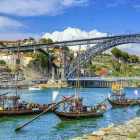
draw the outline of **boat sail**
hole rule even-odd
[[[86,106],[82,104],[83,98],[79,98],[79,83],[80,67],[80,51],[81,45],[79,45],[79,55],[78,72],[78,97],[74,99],[75,98],[67,100],[65,103],[62,103],[62,111],[60,112],[55,110],[54,112],[53,110],[54,114],[55,114],[63,121],[76,120],[83,119],[92,118],[96,117],[101,116],[105,113],[107,107],[106,103],[102,105],[92,106],[94,105],[90,106]],[[67,98],[63,96],[62,100],[66,99]],[[69,105],[65,106],[66,102]],[[68,110],[68,111],[65,110],[69,109]]]
[[[18,82],[18,78],[19,62],[19,54],[20,40],[18,43],[18,54],[17,71],[16,84],[16,88],[15,95],[11,96],[5,96],[10,92],[8,92],[4,94],[0,95],[0,117],[4,117],[4,116],[8,117],[13,116],[20,116],[29,115],[38,114],[44,111],[45,110],[50,108],[55,105],[55,103],[51,104],[45,104],[41,105],[36,103],[28,103],[24,101],[21,101],[20,99],[20,95],[17,94]],[[57,109],[59,105],[56,106],[47,112],[48,113],[53,111],[51,110],[55,110]],[[7,104],[6,106],[5,108],[5,104]]]
[[[122,71],[121,74],[121,85],[115,84],[112,85],[112,88],[111,93],[112,91],[111,98],[113,99],[110,99],[108,98],[109,103],[114,107],[115,106],[128,106],[132,104],[135,100],[136,99],[127,99],[125,98],[126,94],[127,93],[123,93],[122,78]],[[123,60],[121,63],[121,66],[123,66]],[[136,105],[138,103],[136,102],[132,105]],[[123,72],[123,69],[122,70]]]

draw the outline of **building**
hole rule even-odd
[[[4,45],[5,46],[9,47],[11,46],[15,46],[19,43],[17,42],[20,41],[20,45],[23,45],[23,41],[19,40],[15,41],[2,41]]]
[[[58,67],[60,67],[60,63],[61,64],[59,60],[54,60],[53,63],[56,63],[54,64]]]
[[[7,68],[0,68],[0,80],[3,81],[7,81],[11,79],[11,69]]]
[[[31,45],[29,44],[35,44],[37,42],[33,39],[29,39],[25,40],[24,46],[25,45],[29,45],[27,44]]]
[[[2,61],[3,59],[6,63],[6,65],[14,65],[18,64],[18,54],[16,53],[8,54],[7,52],[7,54],[3,56]],[[24,55],[23,54],[19,54],[19,64],[23,64],[24,62]]]
[[[0,60],[3,60],[3,57],[7,55],[7,52],[3,51],[0,51]]]
[[[60,53],[60,49],[59,46],[55,46],[57,47],[54,47],[54,52],[55,54],[59,54]]]
[[[31,60],[35,60],[36,56],[32,55],[26,55],[25,54],[24,59],[23,65],[26,66],[28,65]]]
[[[2,41],[4,45],[5,46],[9,47],[12,46],[16,46],[17,45],[17,41]]]

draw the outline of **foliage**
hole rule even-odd
[[[128,134],[128,138],[135,138],[139,136],[138,133],[133,133],[129,135]]]
[[[102,70],[102,66],[101,68],[100,66],[95,69],[98,71]]]
[[[42,68],[46,68],[48,66],[49,62],[48,58],[47,57],[44,53],[40,53],[36,56],[40,58],[41,58],[41,64]]]
[[[4,46],[4,45],[2,41],[0,41],[0,46]]]
[[[128,53],[126,52],[122,52],[122,59],[125,61],[127,61],[130,57]]]
[[[7,63],[3,60],[0,60],[0,64],[5,65]]]
[[[130,55],[130,59],[131,59],[133,63],[135,63],[139,62],[139,57],[135,55]]]
[[[111,53],[118,58],[122,56],[122,53],[120,49],[116,48],[115,48],[111,50]]]
[[[48,39],[44,38],[41,38],[39,41],[43,43],[49,43],[53,42],[53,40],[49,38]]]
[[[36,40],[32,37],[29,37],[30,40]]]
[[[69,52],[70,51],[69,47],[66,46],[65,49],[66,50]],[[64,50],[64,47],[59,48],[62,50]]]

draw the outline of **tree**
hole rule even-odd
[[[69,52],[70,51],[69,47],[66,46],[65,49],[66,50]],[[61,47],[61,50],[64,50],[64,47]]]
[[[133,63],[135,63],[139,62],[139,57],[135,55],[130,55],[130,59],[131,59]]]
[[[130,57],[128,53],[126,52],[122,52],[122,56],[123,60],[127,61]]]
[[[0,64],[5,65],[7,63],[3,60],[0,60]]]
[[[32,37],[29,37],[30,40],[36,40]]]
[[[43,43],[49,43],[53,42],[53,40],[49,38],[48,39],[44,38],[41,38],[39,41]]]
[[[0,46],[4,46],[4,45],[2,41],[0,41]]]
[[[122,53],[120,49],[116,48],[115,48],[111,50],[111,53],[118,58],[122,56]]]

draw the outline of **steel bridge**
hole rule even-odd
[[[85,51],[86,52],[81,53],[80,58],[80,68],[81,68],[86,64],[92,59],[99,54],[104,51],[108,49],[119,45],[131,43],[140,43],[140,34],[131,34],[129,35],[121,35],[104,37],[92,38],[76,40],[61,41],[57,42],[47,43],[36,44],[28,45],[21,45],[20,48],[21,52],[23,50],[31,50],[38,49],[51,48],[56,46],[63,47],[64,47],[64,78],[65,80],[69,79],[75,79],[76,76],[77,78],[78,70],[78,57],[74,59],[75,60],[67,65],[65,65],[65,58],[66,54],[65,47],[68,46],[85,45],[93,44],[95,45],[91,47]],[[12,51],[17,51],[18,46],[13,46],[11,47],[1,47],[0,50],[11,52]]]

